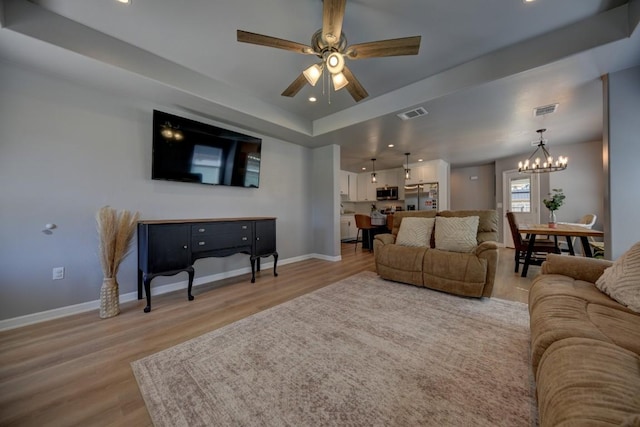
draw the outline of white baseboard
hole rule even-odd
[[[3,331],[76,314],[99,309],[100,307],[100,299],[93,301],[72,305],[4,320],[0,320],[0,331]],[[196,278],[193,285],[195,287],[228,278],[250,273],[251,271],[250,267],[244,268],[220,273]],[[181,281],[151,288],[151,296],[158,295],[188,288],[188,280]],[[315,258],[330,261],[341,261],[341,256],[334,257],[318,254],[309,254],[277,261],[280,266]],[[119,299],[120,303],[128,302],[137,300],[137,291],[132,292],[120,295]],[[261,270],[265,270],[273,267],[273,261],[261,263]]]

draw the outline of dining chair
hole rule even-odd
[[[597,219],[597,215],[593,214],[587,214],[580,218],[577,222],[573,223],[560,222],[559,224],[563,224],[578,225],[584,227],[588,229],[592,229],[595,224]],[[568,246],[565,242],[561,242],[560,246],[561,252],[569,252]],[[575,251],[577,239],[575,236],[571,238],[572,245]],[[583,256],[585,253],[584,248],[582,248]],[[589,239],[593,241],[593,238]]]
[[[517,219],[514,212],[507,212],[507,217],[513,239],[515,251],[515,255],[514,259],[515,263],[515,273],[519,272],[519,265],[524,264],[529,245],[529,239],[523,238],[519,230]],[[535,265],[541,265],[548,253],[560,253],[560,250],[553,240],[541,240],[535,239],[530,264]]]
[[[371,221],[371,217],[367,215],[361,214],[355,214],[355,219],[357,230],[356,240],[355,245],[355,249],[357,252],[357,243],[360,242],[362,243],[364,238],[364,230],[368,230],[369,251],[372,252],[372,234],[371,230],[378,227],[372,226]],[[358,238],[361,232],[362,230],[362,240]]]

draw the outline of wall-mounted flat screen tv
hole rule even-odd
[[[153,136],[152,179],[187,182],[215,185],[222,185],[259,188],[262,139],[155,110],[153,114]]]

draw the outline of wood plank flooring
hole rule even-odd
[[[354,244],[342,244],[342,262],[309,260],[278,267],[279,277],[273,277],[270,268],[259,272],[255,284],[251,284],[249,274],[194,288],[195,301],[187,301],[186,290],[153,297],[152,313],[143,314],[144,300],[121,304],[121,315],[101,321],[96,310],[0,333],[0,426],[92,425],[101,426],[143,426],[152,424],[130,367],[130,362],[154,353],[365,270],[375,271],[372,254],[359,248],[354,252]],[[502,248],[493,297],[526,302],[529,287],[538,267],[532,267],[526,280],[513,272],[513,250]]]

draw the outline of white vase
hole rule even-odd
[[[555,228],[557,223],[556,218],[555,210],[549,210],[549,215],[548,224],[549,228]]]

